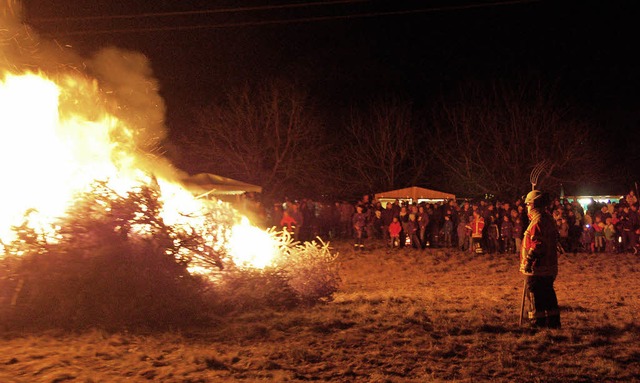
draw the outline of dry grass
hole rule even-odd
[[[517,326],[522,284],[515,256],[497,255],[476,256],[443,250],[418,251],[409,249],[390,252],[381,247],[362,253],[353,253],[348,244],[337,244],[342,281],[334,302],[290,311],[259,310],[237,317],[221,318],[214,329],[203,329],[179,333],[141,334],[92,331],[80,333],[4,334],[0,347],[0,382],[126,382],[149,381],[172,382],[291,382],[314,381],[347,382],[478,382],[583,382],[640,381],[640,327],[636,318],[640,303],[640,258],[632,255],[568,255],[562,257],[556,288],[563,313],[563,329],[534,331]]]

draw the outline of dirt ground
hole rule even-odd
[[[348,243],[335,243],[340,264],[342,284],[333,301],[310,308],[300,308],[290,311],[263,310],[234,317],[221,317],[212,327],[169,333],[112,333],[96,330],[74,334],[51,332],[35,334],[2,333],[0,345],[0,382],[294,382],[315,381],[338,382],[629,382],[640,381],[640,327],[636,316],[640,305],[640,257],[627,254],[568,254],[561,257],[556,289],[562,310],[562,330],[533,330],[518,325],[522,284],[515,255],[496,254],[480,256],[446,249],[402,250],[390,251],[380,244],[370,243],[367,251],[355,253]]]

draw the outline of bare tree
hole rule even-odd
[[[198,112],[196,121],[197,134],[190,136],[187,141],[196,158],[202,162],[202,167],[229,177],[261,185],[267,196],[281,196],[290,193],[295,194],[306,193],[314,187],[319,180],[322,170],[325,147],[321,122],[316,116],[306,96],[292,85],[275,82],[271,82],[265,85],[254,88],[246,86],[236,93],[230,94],[222,103],[216,103]]]
[[[411,104],[393,98],[392,100],[373,103],[365,112],[352,110],[345,130],[346,138],[350,142],[341,158],[344,162],[342,183],[351,189],[364,190],[390,189],[413,184],[420,178],[427,162],[425,154],[418,151],[418,142]]]
[[[433,120],[434,132],[428,146],[438,160],[442,174],[450,181],[452,188],[471,196],[487,193],[508,197],[516,197],[529,190],[528,176],[534,165],[546,159],[548,165],[541,177],[541,187],[558,188],[559,182],[568,185],[587,180],[594,181],[602,174],[602,156],[607,148],[597,147],[593,126],[575,117],[571,109],[554,102],[550,92],[536,85],[526,85],[512,88],[495,81],[487,88],[471,87],[460,93],[456,102],[444,102],[436,108]]]

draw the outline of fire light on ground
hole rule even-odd
[[[56,220],[68,212],[79,193],[88,193],[96,181],[103,182],[118,195],[123,196],[143,185],[155,184],[160,190],[162,206],[161,216],[166,225],[176,226],[211,240],[206,246],[213,251],[225,251],[238,266],[262,268],[272,263],[278,252],[278,240],[271,234],[253,226],[229,207],[217,201],[197,199],[177,181],[180,172],[153,152],[153,145],[146,141],[159,141],[159,135],[145,131],[145,124],[157,124],[157,110],[129,113],[137,118],[135,125],[119,116],[133,107],[121,103],[119,98],[134,92],[135,81],[130,85],[106,86],[97,79],[74,68],[59,66],[51,73],[35,68],[32,62],[28,65],[10,62],[17,52],[29,51],[16,46],[22,38],[29,40],[33,32],[25,33],[26,27],[15,22],[13,12],[3,12],[0,8],[0,21],[9,25],[19,25],[18,31],[0,29],[0,169],[3,179],[3,186],[0,190],[0,240],[4,245],[17,239],[14,226],[25,225],[39,233],[49,242],[55,242],[57,234]],[[206,225],[206,218],[215,220],[217,215],[232,215],[237,224],[224,232],[211,233],[212,228]],[[131,54],[130,61],[136,62],[143,61],[139,57]],[[159,102],[154,98],[149,104],[156,108]],[[6,254],[0,245],[0,257]],[[144,235],[144,228],[138,228],[140,235]],[[148,120],[140,119],[139,116],[149,116]]]

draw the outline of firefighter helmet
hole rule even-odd
[[[540,190],[533,190],[527,194],[525,198],[525,205],[530,205],[537,208],[544,208],[548,201],[548,196]]]
[[[542,196],[542,192],[538,190],[533,190],[527,194],[525,198],[525,204],[533,204],[534,201],[541,198]]]

